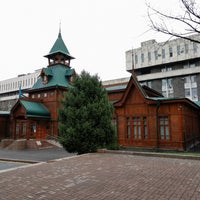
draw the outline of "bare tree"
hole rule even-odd
[[[200,33],[200,8],[196,1],[197,0],[179,0],[179,4],[181,9],[181,12],[177,14],[174,14],[160,11],[160,10],[154,8],[148,3],[146,3],[148,10],[148,17],[150,21],[150,26],[153,30],[172,36],[189,40],[193,42],[200,43],[200,41],[195,38],[189,36],[192,34],[196,33]],[[179,30],[180,27],[182,27],[182,30]]]

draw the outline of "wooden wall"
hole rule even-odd
[[[120,146],[133,147],[151,148],[158,149],[183,150],[188,149],[196,141],[200,140],[199,117],[199,108],[193,103],[186,99],[173,99],[169,100],[160,98],[155,99],[147,98],[144,95],[141,88],[138,85],[134,84],[134,79],[133,82],[129,82],[129,84],[127,88],[124,92],[123,96],[117,96],[120,98],[118,102],[114,103],[115,113],[115,117],[117,122],[118,138]],[[109,99],[113,98],[114,94],[110,92]],[[139,125],[136,126],[134,120],[139,120]],[[139,131],[135,130],[139,126],[140,134],[138,133]],[[162,125],[164,119],[167,124]]]
[[[0,139],[8,138],[10,136],[9,127],[9,115],[5,114],[1,114],[0,117]]]

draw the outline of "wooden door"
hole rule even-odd
[[[26,138],[27,132],[27,123],[24,119],[24,121],[21,121],[17,120],[15,130],[16,139],[21,139]]]

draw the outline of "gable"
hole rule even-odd
[[[22,100],[20,100],[21,104],[22,104],[26,111],[26,115],[29,117],[37,117],[48,118],[50,117],[50,113],[48,109],[41,103],[28,101]]]
[[[125,101],[124,99],[124,104],[136,104],[144,102],[144,98],[145,99],[143,95],[142,95],[140,91],[138,91],[136,87],[133,85],[132,85],[127,95]]]
[[[42,103],[29,101],[23,100],[19,100],[16,104],[11,111],[12,113],[15,117],[21,117],[25,118],[28,117],[45,118],[50,118],[50,113],[49,111]]]
[[[146,97],[147,96],[145,92],[138,82],[136,77],[133,75],[132,75],[122,97],[119,101],[114,104],[114,106],[118,107],[119,106],[123,106],[125,104],[132,104],[137,103],[144,102]]]

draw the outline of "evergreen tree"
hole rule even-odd
[[[73,87],[68,90],[64,97],[62,101],[62,109],[59,110],[59,141],[65,149],[69,152],[76,152],[80,154],[91,152],[95,152],[98,148],[102,148],[111,145],[116,142],[116,140],[114,128],[111,122],[113,113],[113,105],[109,102],[107,93],[103,87],[97,75],[93,76],[86,72],[82,70],[81,74],[76,76],[73,81]]]

